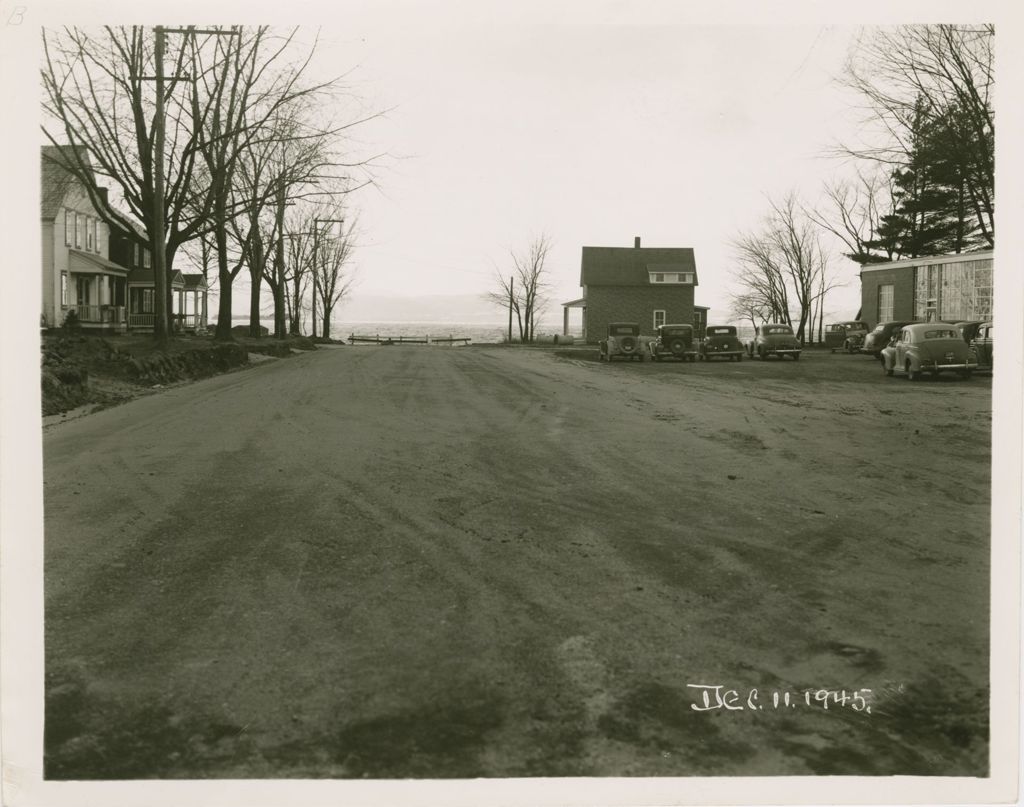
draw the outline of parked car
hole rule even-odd
[[[736,361],[742,360],[744,349],[737,335],[737,330],[735,326],[714,326],[708,325],[705,332],[705,338],[701,343],[699,349],[699,358],[705,361],[720,357]]]
[[[882,351],[882,360],[886,375],[891,376],[896,371],[903,371],[909,380],[914,380],[926,372],[935,377],[942,371],[957,372],[962,378],[968,378],[977,365],[970,353],[970,348],[963,340],[958,329],[950,323],[911,323],[902,328]]]
[[[673,358],[682,361],[695,361],[697,356],[697,350],[693,343],[694,329],[691,324],[666,324],[658,327],[656,338],[647,342],[647,348],[653,360],[658,361],[664,358]]]
[[[979,329],[984,323],[983,321],[958,321],[954,323],[960,332],[965,342],[969,344],[973,340]]]
[[[871,355],[875,358],[881,359],[881,353],[891,340],[895,332],[912,323],[907,321],[890,321],[880,323],[865,337],[864,342],[860,349],[860,352]]]
[[[599,342],[600,359],[611,362],[614,357],[637,359],[642,362],[644,358],[641,342],[639,325],[636,323],[617,322],[608,324],[608,334],[606,339]]]
[[[970,344],[978,370],[993,371],[993,322],[983,322],[979,327]]]
[[[782,358],[787,355],[791,356],[794,360],[800,360],[801,346],[790,325],[778,323],[771,323],[758,326],[755,330],[755,335],[747,344],[747,352],[750,357],[756,356],[762,360],[772,355]]]
[[[867,323],[860,321],[849,321],[827,325],[824,336],[826,345],[833,353],[838,349],[842,349],[849,353],[855,353],[859,351],[868,332]]]

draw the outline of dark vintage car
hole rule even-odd
[[[683,361],[696,361],[697,351],[693,342],[694,330],[693,326],[688,324],[666,324],[658,327],[656,338],[647,342],[647,347],[651,357],[656,361],[668,358],[677,359]]]
[[[954,325],[938,322],[926,323],[912,323],[902,328],[882,351],[882,361],[886,375],[891,376],[896,371],[903,371],[909,380],[914,380],[927,373],[934,377],[945,371],[954,372],[967,379],[977,366],[970,352],[970,348],[962,339],[959,331]]]
[[[700,359],[705,361],[721,357],[736,361],[742,360],[744,349],[737,335],[737,330],[735,326],[726,326],[708,325],[705,332],[705,338],[701,343],[699,349]]]
[[[599,342],[600,359],[611,362],[616,357],[631,359],[644,360],[639,327],[638,323],[620,322],[614,322],[608,324],[608,333],[607,338]]]
[[[866,323],[861,321],[849,321],[827,325],[824,336],[826,345],[834,353],[838,348],[850,353],[857,353],[860,349],[868,330]]]
[[[781,359],[785,356],[790,356],[795,360],[800,360],[801,346],[790,325],[779,323],[769,323],[757,327],[753,338],[747,344],[747,352],[750,357],[756,356],[762,360],[773,355]]]
[[[957,321],[954,324],[960,332],[965,342],[970,344],[975,337],[980,327],[985,323],[982,321]]]
[[[891,340],[895,332],[912,323],[907,321],[889,321],[880,323],[866,336],[859,352],[871,355],[875,358],[881,359],[881,352]]]
[[[979,370],[993,371],[993,322],[983,322],[978,328],[970,345]]]

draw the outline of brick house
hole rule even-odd
[[[707,308],[694,305],[694,290],[698,283],[693,248],[662,248],[642,247],[638,236],[632,248],[583,246],[582,251],[580,284],[583,290],[582,298],[563,304],[563,333],[569,334],[569,309],[580,308],[583,313],[582,335],[587,342],[595,342],[606,336],[608,323],[618,321],[639,322],[641,334],[653,334],[658,326],[668,323],[693,323],[700,335],[706,325]]]
[[[861,318],[871,327],[886,321],[936,321],[991,320],[993,310],[993,251],[917,258],[863,266],[861,270]]]

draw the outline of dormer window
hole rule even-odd
[[[649,272],[649,278],[651,283],[658,284],[693,284],[694,280],[694,276],[692,272]]]

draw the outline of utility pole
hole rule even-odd
[[[316,340],[316,309],[317,287],[317,251],[319,230],[318,223],[318,219],[314,218],[313,222],[314,226],[313,233],[312,262],[312,290],[311,323],[312,329],[311,338]]]
[[[508,334],[507,343],[512,344],[512,324],[513,302],[513,296],[514,276],[510,276],[509,295]]]
[[[151,250],[151,264],[154,276],[154,335],[157,341],[166,341],[170,334],[169,319],[172,301],[168,291],[169,278],[166,265],[166,238],[165,225],[166,211],[164,167],[165,127],[164,96],[164,55],[167,33],[198,34],[229,36],[240,35],[240,29],[234,27],[228,31],[213,29],[197,29],[193,26],[182,28],[167,28],[163,26],[154,26],[154,49],[156,94],[155,105],[153,154],[154,194],[152,211],[153,223]],[[174,81],[195,79],[190,76],[174,76]]]
[[[154,337],[159,342],[166,341],[169,336],[168,321],[168,306],[165,238],[164,157],[165,118],[164,107],[164,59],[165,29],[161,26],[155,26],[155,70],[156,92],[153,157],[154,162],[153,239],[151,261],[154,277]]]
[[[317,254],[318,240],[320,229],[320,222],[343,225],[344,219],[322,218],[314,217],[313,222],[313,252],[312,267],[313,271],[312,286],[312,338],[315,339],[317,335],[316,330],[316,306],[318,274]]]

